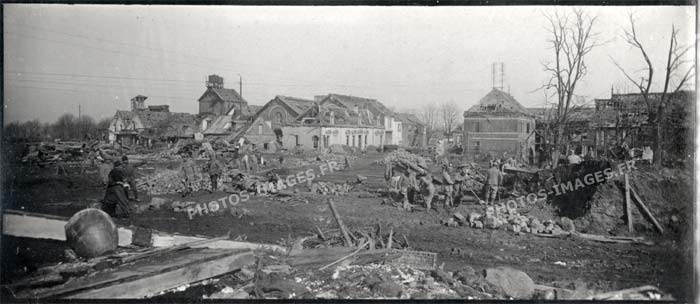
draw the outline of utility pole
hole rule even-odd
[[[79,131],[78,134],[79,140],[82,136],[82,130],[81,113],[81,104],[79,104],[79,112],[78,127]]]
[[[500,89],[503,90],[504,88],[504,75],[505,77],[504,68],[504,64],[505,63],[501,62],[501,78]]]
[[[237,74],[239,75],[239,96],[240,94],[241,98],[243,98],[242,89],[242,78],[241,74]]]
[[[494,63],[496,62],[492,63],[492,88],[495,88],[495,79],[496,67],[496,63]]]

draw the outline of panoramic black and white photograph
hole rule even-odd
[[[696,3],[681,5],[380,6],[126,5],[14,3],[2,5],[3,68],[0,194],[2,225],[0,282],[2,302],[135,299],[168,303],[218,300],[319,299],[481,300],[590,301],[626,300],[697,301],[696,109]]]

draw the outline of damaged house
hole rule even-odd
[[[368,146],[380,147],[384,145],[405,143],[409,145],[414,143],[418,145],[425,142],[425,127],[414,117],[400,115],[392,112],[377,100],[337,94],[315,96],[315,100],[284,96],[277,96],[271,100],[256,114],[251,123],[241,135],[255,144],[266,144],[273,141],[286,148],[302,147],[312,149],[328,148],[332,145],[345,145],[364,149]],[[404,140],[402,127],[407,122],[410,129]]]
[[[294,138],[294,144],[288,143],[284,145],[285,128],[296,124],[297,118],[311,108],[314,103],[313,101],[304,99],[279,95],[267,103],[258,111],[250,125],[243,132],[246,139],[256,145],[266,145],[272,142],[289,147],[295,147],[303,144],[302,141],[307,137],[299,138]],[[305,146],[312,146],[310,136]]]
[[[402,138],[401,139],[401,145],[407,147],[421,147],[426,145],[427,137],[427,127],[413,114],[405,113],[401,113],[395,112],[396,120],[400,122]]]
[[[607,99],[595,99],[595,115],[592,127],[596,131],[595,142],[600,149],[610,148],[625,141],[629,147],[653,146],[656,131],[653,122],[656,118],[657,107],[663,93],[649,93],[648,97],[651,108],[640,93],[618,94],[611,92],[611,97]],[[688,138],[691,138],[695,95],[695,91],[680,91],[674,94],[670,93],[670,101],[665,110],[665,120],[663,124],[664,128],[662,136],[666,142],[676,143],[674,152],[681,152],[685,146],[689,145]]]
[[[110,142],[115,142],[128,145],[147,145],[155,140],[169,140],[174,141],[180,138],[192,138],[196,130],[196,120],[194,115],[187,113],[178,113],[170,112],[168,105],[145,106],[145,101],[148,97],[139,95],[131,99],[131,111],[117,111],[110,124],[108,132]]]
[[[487,94],[478,103],[464,112],[463,143],[463,150],[466,155],[473,158],[487,153],[493,157],[502,157],[504,153],[508,156],[514,156],[526,161],[535,156],[535,138],[534,134],[535,126],[535,120],[522,105],[509,94],[498,89],[494,88]]]
[[[247,124],[251,122],[253,117],[260,107],[249,104],[236,90],[232,89],[224,88],[224,79],[217,75],[209,75],[206,82],[206,90],[198,100],[199,106],[198,121],[199,129],[204,137],[228,137],[242,130]]]
[[[364,149],[368,146],[381,146],[384,141],[385,130],[384,125],[387,109],[380,103],[375,100],[343,95],[331,94],[324,97],[317,96],[314,105],[296,119],[295,123],[288,125],[285,129],[287,138],[284,142],[285,146],[300,144],[304,146],[308,144],[315,149],[322,148],[327,148],[333,145],[344,145]]]

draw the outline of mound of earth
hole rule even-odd
[[[687,171],[680,169],[666,169],[658,170],[651,168],[641,168],[630,172],[629,177],[630,183],[654,216],[665,229],[671,233],[684,233],[681,228],[691,221],[689,210],[692,210],[692,178]],[[610,233],[615,234],[626,234],[627,230],[625,221],[624,188],[624,179],[620,177],[597,186],[592,198],[589,202],[590,210],[583,216],[575,219],[576,226],[582,232],[602,234]],[[653,232],[653,226],[643,216],[637,208],[633,206],[632,211],[635,233],[646,232]]]

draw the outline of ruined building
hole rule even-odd
[[[513,156],[526,161],[534,156],[535,135],[534,137],[535,120],[522,105],[509,94],[498,89],[494,88],[487,94],[478,103],[464,112],[463,143],[463,150],[465,155],[471,158],[488,155],[501,158],[505,152],[507,157]]]

